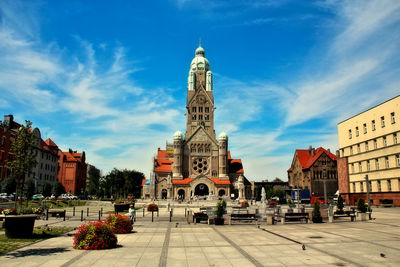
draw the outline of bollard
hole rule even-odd
[[[46,220],[48,220],[48,209],[46,209]]]
[[[136,222],[136,209],[134,212],[134,222]]]
[[[170,210],[169,222],[172,222],[172,210]],[[185,214],[186,214],[186,213],[185,212]]]
[[[143,218],[145,215],[145,207],[143,205]]]
[[[101,218],[101,211],[99,210],[98,214],[99,212],[99,218],[98,219],[100,222]]]
[[[75,215],[75,205],[73,208],[73,218]]]
[[[87,208],[87,218],[89,215],[89,208]]]
[[[154,220],[154,211],[152,211],[152,223]]]
[[[185,207],[185,218],[186,216],[187,209]]]
[[[103,214],[103,208],[101,208],[101,217]]]
[[[83,221],[83,210],[81,210],[81,221]]]
[[[67,220],[66,219],[66,210],[64,208],[64,216],[63,221]]]
[[[159,217],[159,209],[157,209],[157,217]]]

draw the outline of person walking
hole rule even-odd
[[[132,223],[133,225],[134,221],[135,212],[134,207],[132,203],[129,208],[129,216]]]

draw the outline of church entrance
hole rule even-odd
[[[219,197],[222,197],[226,195],[224,194],[226,194],[224,189],[221,189],[218,193]]]
[[[198,184],[195,188],[195,195],[202,196],[210,195],[209,194],[209,189],[207,185],[203,184]]]
[[[167,190],[166,189],[162,189],[161,195],[161,199],[167,199]]]
[[[183,189],[179,189],[181,190],[178,190],[178,196],[180,200],[184,200],[185,198],[185,191]]]

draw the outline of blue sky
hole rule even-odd
[[[288,0],[222,1],[179,0],[161,1],[0,1],[0,115],[13,114],[17,121],[31,120],[35,126],[40,128],[44,139],[50,137],[63,149],[86,150],[88,162],[107,172],[114,167],[140,170],[148,177],[157,147],[164,147],[176,130],[184,131],[187,77],[190,63],[200,37],[214,74],[215,114],[216,132],[227,131],[232,156],[243,160],[246,175],[249,180],[259,180],[279,177],[285,180],[295,149],[322,146],[334,151],[338,148],[337,125],[340,121],[399,94],[400,82],[400,35],[400,2],[396,0],[348,1],[292,1]]]

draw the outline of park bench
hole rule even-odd
[[[231,226],[232,222],[232,221],[236,221],[251,222],[256,222],[257,224],[257,218],[255,213],[232,213],[231,215],[230,213],[230,218],[229,223]]]
[[[281,222],[284,223],[287,221],[300,221],[305,220],[307,224],[309,220],[309,213],[305,212],[295,212],[297,213],[292,212],[290,213],[286,213],[282,216],[281,217]]]
[[[59,218],[63,217],[64,221],[65,221],[66,212],[65,210],[57,209],[48,209],[46,212],[46,219],[47,221],[50,214],[52,217],[56,217]]]
[[[202,221],[208,221],[208,215],[204,212],[195,212],[193,215],[193,222],[198,223],[200,223]]]
[[[354,211],[343,211],[343,213],[341,212],[335,211],[337,212],[334,212],[333,218],[336,219],[343,217],[350,217],[351,219],[351,221],[355,221],[356,215]]]

